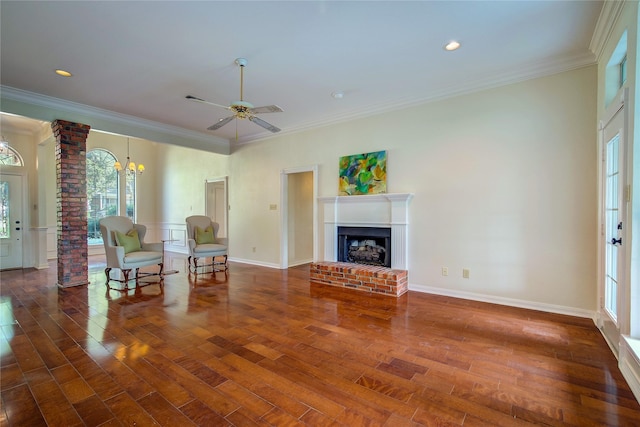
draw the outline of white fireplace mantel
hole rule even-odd
[[[324,241],[324,261],[337,261],[337,227],[341,226],[364,227],[391,227],[391,267],[395,269],[408,270],[408,214],[409,203],[413,196],[413,193],[384,193],[386,194],[322,197],[317,200],[323,205]]]

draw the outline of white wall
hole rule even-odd
[[[412,287],[447,293],[458,292],[564,307],[573,310],[593,311],[596,307],[596,131],[596,70],[594,66],[433,103],[422,106],[296,134],[278,136],[263,142],[244,145],[232,153],[230,167],[230,235],[233,242],[232,257],[277,265],[279,261],[279,212],[269,210],[269,205],[279,200],[279,174],[282,169],[319,164],[319,197],[337,195],[338,158],[343,155],[380,150],[388,150],[388,191],[415,193],[410,208],[410,245],[409,276]],[[470,268],[470,279],[462,279],[462,268]],[[441,266],[449,267],[449,277],[440,276]]]

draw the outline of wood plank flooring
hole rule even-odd
[[[640,407],[621,375],[616,360],[591,320],[411,292],[399,298],[375,296],[309,284],[308,265],[282,271],[231,262],[228,278],[223,273],[188,276],[185,256],[169,253],[166,268],[180,271],[165,277],[164,286],[153,284],[127,294],[105,289],[102,257],[91,257],[89,286],[58,290],[54,263],[49,269],[0,272],[0,387],[1,395],[0,426],[190,426],[521,426],[525,425],[640,426]]]

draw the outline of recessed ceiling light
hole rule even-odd
[[[64,77],[71,77],[72,75],[73,74],[69,72],[61,69],[56,69],[55,72],[57,74]]]
[[[448,51],[453,51],[457,49],[461,46],[459,42],[455,41],[452,41],[450,42],[444,46],[444,49]]]

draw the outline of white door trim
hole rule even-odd
[[[599,155],[598,177],[599,181],[598,204],[598,243],[597,247],[598,255],[597,280],[598,298],[597,302],[598,312],[597,324],[615,354],[618,355],[621,336],[629,333],[629,323],[630,315],[629,298],[630,292],[627,271],[628,271],[630,234],[628,216],[629,203],[627,203],[629,146],[628,135],[629,123],[628,110],[629,92],[625,87],[617,97],[618,101],[611,104],[604,114],[604,118],[600,121],[598,135]],[[617,270],[618,281],[617,288],[617,310],[616,320],[612,319],[605,308],[606,288],[605,280],[606,268],[606,252],[607,238],[605,208],[607,165],[607,144],[612,137],[605,134],[614,119],[623,121],[618,127],[620,136],[619,159],[619,196],[622,201],[619,205],[618,219],[623,225],[620,235],[622,239],[622,245],[618,247],[619,266]]]

